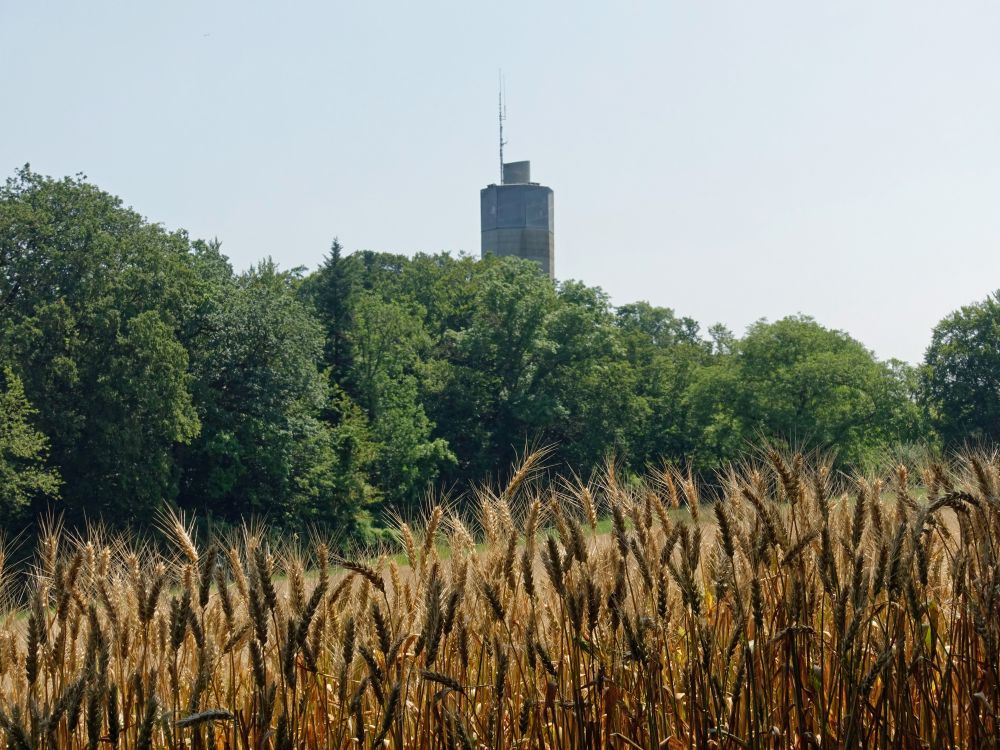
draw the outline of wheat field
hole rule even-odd
[[[253,525],[233,536],[199,540],[181,516],[164,517],[172,551],[95,530],[81,536],[65,534],[54,524],[41,536],[30,571],[5,574],[6,606],[0,622],[0,727],[9,748],[556,748],[999,747],[1000,466],[995,455],[973,454],[862,478],[836,475],[822,458],[764,450],[719,478],[714,502],[702,503],[695,480],[670,468],[625,481],[611,465],[591,484],[544,479],[541,453],[527,457],[506,487],[475,492],[476,514],[462,517],[446,505],[431,506],[421,524],[396,523],[399,548],[342,557],[322,542],[276,544]]]

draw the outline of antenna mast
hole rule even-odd
[[[506,143],[503,134],[503,124],[506,119],[505,94],[505,89],[502,69],[498,74],[498,111],[499,133],[500,180],[500,184],[503,184],[503,167],[504,161],[503,150]]]

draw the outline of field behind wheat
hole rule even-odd
[[[398,523],[399,549],[341,557],[321,542],[276,546],[254,526],[230,538],[200,539],[182,517],[163,519],[174,548],[170,554],[96,530],[79,538],[54,527],[41,537],[32,570],[4,579],[9,602],[0,622],[0,727],[10,748],[530,748],[999,747],[1000,466],[995,456],[972,454],[864,478],[835,475],[821,458],[766,451],[721,477],[719,499],[703,505],[695,480],[670,468],[626,484],[610,465],[592,484],[542,479],[540,453],[528,457],[505,488],[478,490],[472,517],[433,505],[418,528]]]

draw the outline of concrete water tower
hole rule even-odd
[[[503,90],[503,79],[501,74],[498,100],[499,128],[499,151],[501,171],[501,184],[491,184],[481,190],[481,253],[484,258],[488,254],[519,257],[535,261],[550,278],[554,278],[554,215],[553,192],[550,188],[530,181],[530,161],[504,162],[504,146],[503,125],[506,118]]]
[[[502,184],[492,184],[481,190],[481,255],[515,256],[535,261],[550,278],[554,278],[554,205],[552,188],[531,182],[529,160],[502,164]]]

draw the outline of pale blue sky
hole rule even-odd
[[[740,332],[754,319],[802,312],[855,335],[880,355],[919,361],[936,320],[957,306],[983,298],[1000,285],[1000,8],[997,2],[707,1],[635,3],[455,2],[101,2],[0,0],[0,43],[4,62],[0,173],[8,175],[25,162],[47,175],[85,174],[154,221],[220,240],[238,268],[269,254],[285,266],[319,264],[335,234],[352,250],[479,252],[479,188],[497,179],[496,74],[502,66],[507,80],[509,159],[531,159],[534,178],[555,189],[557,276],[602,286],[618,304],[644,298],[709,324],[719,321]]]

